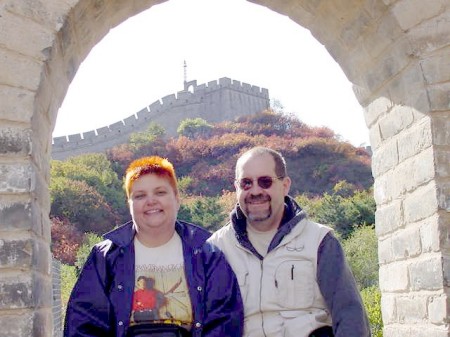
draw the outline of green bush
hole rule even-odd
[[[383,331],[383,326],[381,310],[381,293],[378,286],[373,286],[365,288],[361,291],[361,295],[368,315],[372,333],[372,337],[383,337],[382,329]]]
[[[372,286],[378,286],[379,271],[378,258],[378,243],[374,227],[372,226],[357,227],[350,236],[342,242],[343,248],[360,290]]]
[[[61,264],[61,291],[62,313],[62,320],[64,321],[67,304],[72,290],[77,279],[76,267],[64,264]]]
[[[77,252],[77,259],[75,263],[76,269],[77,267],[77,272],[79,273],[83,267],[94,245],[98,243],[104,239],[100,236],[94,233],[86,233],[83,244],[80,246]]]

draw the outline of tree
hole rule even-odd
[[[50,188],[51,200],[51,216],[68,219],[80,232],[93,232],[101,234],[111,229],[118,224],[118,215],[106,202],[104,198],[93,188],[83,181],[78,181],[63,177],[56,177],[51,180]]]
[[[160,125],[156,123],[152,122],[148,127],[146,131],[142,132],[136,132],[131,134],[128,142],[134,151],[139,151],[142,147],[146,147],[164,139],[165,133],[166,135],[166,130]]]
[[[177,132],[180,136],[184,136],[193,139],[197,138],[208,137],[213,127],[202,118],[197,118],[193,119],[186,119],[181,122],[177,130]]]
[[[372,286],[362,290],[361,295],[368,315],[371,331],[373,337],[383,337],[383,325],[381,307],[381,294],[380,289],[376,286]]]
[[[77,251],[83,240],[83,234],[72,224],[66,219],[61,219],[56,217],[52,217],[51,220],[51,249],[53,257],[59,261],[64,264],[70,265],[74,265],[76,259],[76,255]]]
[[[102,196],[101,197],[102,202],[106,203],[115,216],[119,217],[116,221],[125,222],[128,218],[128,211],[125,199],[125,194],[122,187],[122,182],[112,168],[112,165],[105,154],[95,153],[97,154],[87,154],[73,157],[65,161],[51,161],[51,179],[64,178],[75,181],[81,181],[85,183]]]
[[[304,197],[297,197],[297,199],[302,206],[305,207],[310,217],[316,221],[333,227],[342,238],[347,238],[353,231],[357,227],[368,225],[373,225],[375,221],[375,211],[376,205],[372,194],[372,189],[361,191],[353,189],[350,184],[342,181],[336,184],[331,194],[325,193],[322,197],[318,197],[311,199]]]
[[[348,238],[343,241],[343,248],[360,290],[371,286],[378,286],[379,273],[378,254],[378,241],[376,236],[374,226],[363,226],[354,230],[354,231]]]
[[[198,197],[182,205],[178,214],[178,218],[201,226],[211,231],[214,231],[221,227],[225,222],[227,218],[228,214],[224,210],[219,201],[219,197]]]
[[[95,245],[103,240],[103,238],[95,233],[86,233],[85,238],[77,253],[77,257],[75,265],[77,269],[78,275],[82,269],[92,249]]]

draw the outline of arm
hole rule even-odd
[[[206,284],[205,323],[202,336],[207,337],[240,337],[243,333],[243,305],[237,280],[234,273],[223,255],[215,246],[210,258],[205,261]]]
[[[112,320],[111,307],[106,288],[106,277],[105,258],[95,246],[91,252],[73,289],[67,307],[64,328],[64,336],[69,337],[78,336],[76,337],[113,336],[114,334]]]
[[[370,336],[370,329],[367,317],[362,300],[353,275],[347,262],[342,248],[338,240],[329,232],[321,242],[318,252],[318,262],[317,277],[319,286],[323,296],[331,313],[333,324],[333,330],[336,337],[366,337]]]

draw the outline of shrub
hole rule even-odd
[[[77,251],[83,240],[83,234],[76,229],[69,221],[65,219],[61,220],[60,218],[53,217],[51,220],[51,249],[53,257],[65,264],[74,265],[76,258]]]
[[[358,285],[361,290],[371,286],[378,286],[378,272],[379,268],[378,261],[378,243],[374,227],[370,226],[364,226],[356,229],[348,238],[343,241],[343,248]]]
[[[104,239],[100,236],[94,233],[86,233],[85,238],[83,243],[80,247],[77,253],[77,259],[75,265],[77,267],[77,271],[80,272],[84,265],[93,247],[96,244],[103,240]]]
[[[66,309],[67,309],[67,305],[70,295],[75,284],[77,279],[76,267],[64,264],[61,264],[61,291],[62,313],[62,320],[64,321]]]
[[[372,333],[372,337],[383,337],[382,329],[383,331],[383,326],[381,308],[381,293],[378,286],[373,286],[365,288],[361,291],[361,295],[367,312]]]

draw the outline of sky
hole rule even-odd
[[[281,103],[285,112],[294,113],[302,121],[311,126],[327,126],[336,132],[342,139],[356,146],[369,145],[368,129],[365,124],[362,110],[353,93],[351,85],[338,65],[323,46],[305,29],[288,18],[264,7],[242,0],[170,0],[130,18],[110,31],[92,50],[80,66],[69,88],[63,103],[59,110],[53,137],[85,132],[109,125],[128,117],[166,96],[182,90],[186,72],[186,81],[196,80],[199,85],[224,77],[268,89],[270,98]]]

